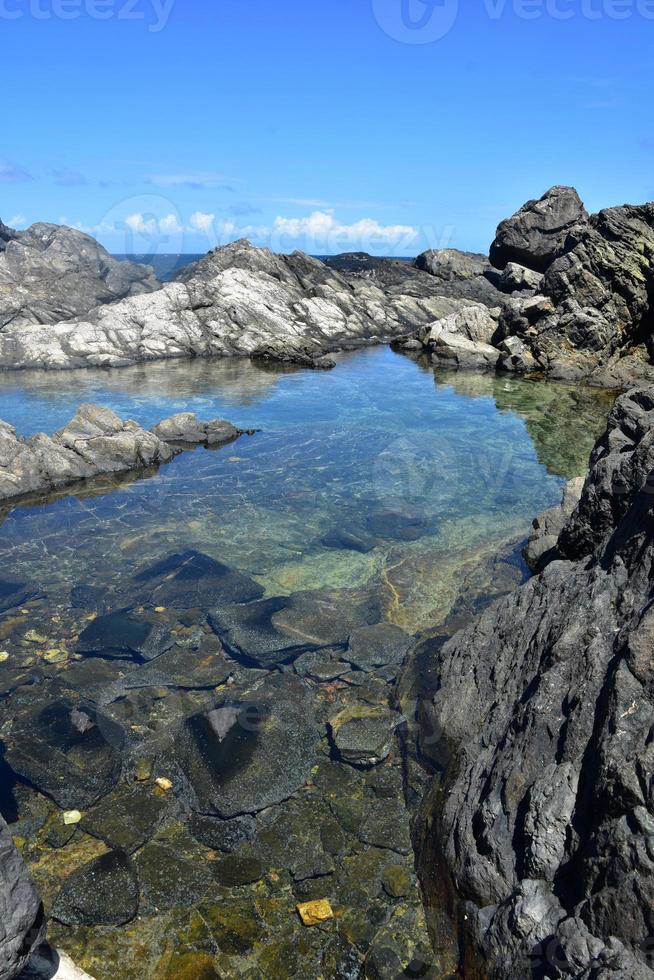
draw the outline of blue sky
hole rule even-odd
[[[654,0],[212,0],[0,0],[5,87],[0,155],[0,217],[20,227],[37,220],[60,221],[91,231],[112,251],[196,252],[244,235],[281,251],[334,252],[361,248],[383,254],[416,254],[425,248],[448,246],[486,250],[499,220],[555,183],[575,184],[590,209],[654,198]]]

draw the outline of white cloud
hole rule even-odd
[[[125,218],[125,223],[128,228],[136,234],[147,235],[153,235],[157,233],[158,227],[158,223],[157,219],[153,218],[146,219],[142,213],[136,213]]]
[[[291,239],[303,239],[315,245],[355,245],[362,248],[367,245],[410,245],[418,239],[419,233],[415,227],[406,225],[381,225],[376,219],[365,218],[348,225],[337,221],[332,210],[316,211],[304,218],[291,218],[277,217],[272,230],[273,236],[286,236]]]
[[[7,223],[10,228],[24,228],[27,224],[26,216],[20,213],[10,218]]]
[[[162,234],[181,234],[184,230],[177,218],[174,214],[171,214],[159,220],[159,229]]]
[[[226,178],[219,174],[203,173],[187,174],[175,174],[153,175],[148,178],[151,183],[164,188],[183,188],[195,190],[212,189],[233,190],[232,186]]]
[[[198,211],[190,216],[190,224],[192,228],[198,231],[207,233],[212,226],[215,220],[215,214],[211,213],[205,213]]]

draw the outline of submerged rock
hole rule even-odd
[[[253,694],[251,700],[220,702],[212,709],[189,718],[175,746],[175,757],[189,787],[193,809],[199,814],[219,816],[226,819],[254,813],[287,799],[307,781],[317,752],[319,736],[311,715],[310,702],[300,681],[281,678]]]
[[[81,826],[84,831],[104,841],[110,848],[130,854],[137,850],[154,835],[168,807],[166,802],[147,790],[122,788],[104,798],[99,804],[84,815]]]
[[[151,914],[181,907],[190,908],[203,898],[212,883],[212,875],[208,866],[197,860],[188,860],[177,854],[175,848],[161,842],[155,841],[146,845],[139,853],[135,860],[141,889],[141,914]]]
[[[123,852],[110,851],[70,875],[55,898],[52,911],[53,918],[66,925],[89,925],[120,926],[134,920],[139,906],[139,886],[133,862]]]
[[[115,657],[122,658],[134,655],[146,661],[154,660],[173,646],[174,638],[165,628],[132,618],[127,613],[117,612],[95,618],[81,633],[77,645],[78,652],[111,658]]]
[[[369,766],[378,764],[388,757],[392,749],[396,729],[400,721],[400,717],[389,709],[359,704],[343,709],[329,719],[329,728],[334,746],[341,759],[354,765]]]
[[[176,554],[172,554],[135,574],[135,582],[140,586],[147,586],[149,590],[148,599],[152,605],[161,605],[184,609],[205,609],[228,603],[247,603],[263,596],[263,588],[250,577],[200,552],[189,550]]]
[[[256,822],[251,816],[245,816],[224,820],[220,818],[197,814],[192,814],[189,823],[189,830],[198,841],[210,848],[229,853],[238,849],[241,845],[250,841],[254,838],[256,831]]]
[[[391,665],[398,666],[402,664],[412,643],[412,638],[402,629],[392,624],[381,623],[374,626],[357,629],[350,634],[347,650],[341,654],[342,659],[358,669],[367,672],[371,672],[380,667]]]
[[[85,810],[112,789],[118,780],[121,771],[124,734],[121,728],[89,703],[63,698],[24,707],[12,707],[11,698],[7,704],[13,720],[5,739],[5,759],[17,775],[53,799],[61,808]]]
[[[289,597],[276,597],[242,605],[228,606],[210,613],[208,621],[230,654],[246,663],[266,668],[270,668],[289,663],[304,653],[337,646],[346,646],[351,629],[379,620],[381,612],[377,601],[353,603],[328,592],[317,591],[309,593],[297,593]]]
[[[9,979],[17,976],[41,941],[45,932],[45,918],[40,900],[21,857],[12,840],[11,833],[4,820],[0,816],[0,977]]]

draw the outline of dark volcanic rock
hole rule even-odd
[[[229,853],[236,850],[243,844],[253,840],[256,832],[256,822],[252,816],[246,816],[225,820],[214,817],[196,814],[192,814],[189,824],[189,830],[198,841],[210,848]]]
[[[217,703],[215,708],[189,718],[175,746],[175,757],[189,787],[193,809],[200,814],[219,816],[225,819],[255,813],[288,798],[306,782],[315,760],[319,736],[313,720],[307,692],[299,680],[280,677],[252,695],[251,699]]]
[[[138,849],[155,834],[167,808],[166,801],[154,795],[151,790],[131,789],[121,788],[103,799],[97,806],[84,815],[81,826],[84,831],[104,841],[112,848],[130,854]]]
[[[503,270],[510,261],[538,272],[544,272],[560,252],[565,244],[568,234],[587,221],[588,215],[574,187],[552,187],[541,199],[528,201],[516,214],[502,222],[498,227],[496,237],[490,249],[490,259],[493,266]]]
[[[77,646],[78,652],[111,658],[123,658],[135,655],[143,660],[149,661],[155,659],[173,646],[175,640],[166,629],[133,618],[123,612],[115,612],[96,618],[81,632]]]
[[[341,655],[343,659],[362,671],[370,672],[380,667],[391,665],[398,666],[402,664],[412,643],[412,638],[402,629],[392,624],[381,623],[374,626],[360,628],[352,632],[349,638],[347,650]]]
[[[368,603],[349,603],[340,596],[333,596],[327,592],[295,593],[289,597],[276,597],[242,605],[228,606],[210,613],[208,620],[213,630],[217,633],[226,649],[234,656],[256,666],[269,668],[290,662],[304,653],[334,646],[345,646],[351,629],[380,621],[380,607],[374,600]]]
[[[263,595],[263,588],[250,577],[217,561],[209,556],[193,550],[171,555],[137,573],[134,580],[139,584],[147,585],[150,590],[149,599],[152,604],[185,609],[199,608],[204,609],[227,603],[246,603],[259,598]]]
[[[38,223],[23,231],[15,231],[0,224],[0,329],[28,324],[50,324],[85,314],[97,305],[156,290],[161,288],[152,268],[144,265],[116,260],[93,238],[77,230],[52,224]]]
[[[124,853],[113,851],[98,858],[72,874],[66,879],[54,902],[52,914],[56,920],[66,925],[90,925],[120,926],[130,922],[137,914],[139,902],[139,886],[133,863]]]
[[[433,830],[466,905],[469,936],[486,961],[489,976],[503,980],[522,980],[524,976],[651,977],[647,954],[654,927],[654,859],[651,847],[654,819],[650,774],[654,763],[654,680],[651,599],[654,589],[654,496],[651,491],[654,389],[635,390],[618,400],[606,435],[598,442],[580,501],[558,541],[559,554],[576,559],[552,561],[539,576],[487,609],[476,622],[441,647],[430,665],[440,684],[425,715],[425,748],[435,765],[447,768],[445,787],[439,791]]]
[[[121,728],[88,703],[62,698],[26,707],[13,707],[10,698],[7,709],[12,724],[5,738],[5,758],[15,773],[51,798],[64,809],[86,809],[111,790],[120,776],[124,735]]]
[[[211,883],[212,877],[208,867],[196,860],[188,860],[179,856],[173,847],[156,841],[145,846],[139,853],[135,861],[141,888],[141,914],[151,914],[179,907],[191,907],[203,898]]]
[[[45,919],[40,901],[21,857],[12,840],[12,836],[4,820],[0,816],[0,977],[9,979],[18,976],[33,951],[42,940],[45,930]]]

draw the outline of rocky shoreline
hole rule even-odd
[[[591,458],[590,471],[574,510],[564,503],[562,528],[555,543],[538,557],[545,569],[520,589],[495,603],[468,627],[428,655],[429,674],[439,682],[422,706],[420,747],[440,775],[435,781],[426,805],[429,821],[416,832],[435,839],[459,898],[469,953],[482,964],[482,975],[509,980],[532,976],[595,978],[651,976],[652,897],[651,732],[654,715],[652,692],[652,499],[654,388],[641,386],[620,397]]]
[[[105,474],[124,474],[165,464],[187,449],[200,444],[216,448],[237,440],[244,433],[222,419],[203,423],[190,413],[183,413],[164,420],[148,432],[134,422],[121,420],[111,409],[82,403],[71,421],[51,437],[40,433],[28,439],[18,437],[13,427],[0,420],[0,503],[34,494],[42,494]]]
[[[119,367],[150,360],[185,357],[240,356],[307,367],[329,367],[328,353],[368,344],[393,342],[399,350],[424,352],[438,365],[532,373],[619,389],[654,377],[651,340],[654,249],[654,204],[614,206],[589,216],[574,188],[556,186],[500,224],[488,257],[448,248],[420,254],[412,264],[352,253],[321,261],[299,252],[281,256],[241,241],[214,250],[162,286],[149,269],[115,261],[91,238],[58,226],[36,225],[24,233],[2,227],[0,238],[0,280],[10,286],[0,299],[0,370],[39,368],[57,370],[94,366]],[[67,306],[51,285],[55,273],[66,288]]]

